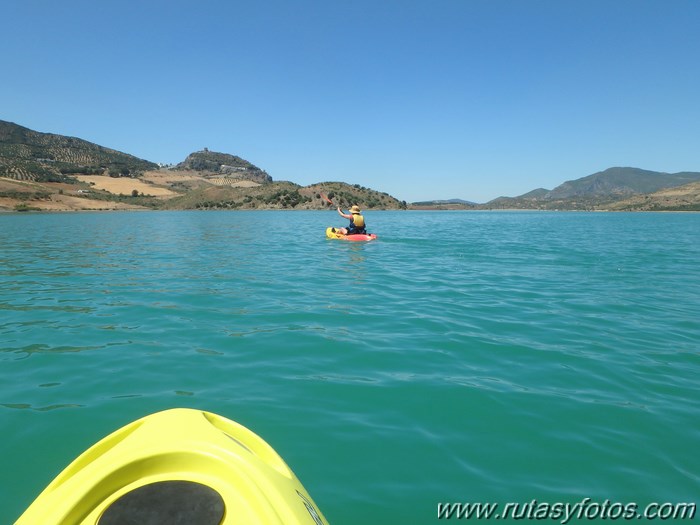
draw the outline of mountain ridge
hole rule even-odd
[[[303,187],[292,182],[276,181],[265,171],[239,156],[204,149],[189,154],[182,163],[164,169],[150,161],[78,138],[35,131],[11,122],[0,120],[0,209],[212,209],[321,209],[328,206],[320,193],[336,192],[341,207],[356,203],[371,209],[529,209],[552,210],[700,210],[700,198],[693,183],[700,182],[700,173],[687,171],[675,173],[658,172],[628,167],[614,167],[577,179],[566,181],[553,189],[538,188],[516,197],[502,197],[480,204],[462,199],[447,199],[415,202],[410,205],[382,192],[341,182],[325,182]]]
[[[617,209],[613,204],[639,195],[651,195],[665,189],[681,187],[700,180],[700,172],[691,172],[687,171],[675,173],[658,172],[629,167],[614,167],[577,179],[567,181],[550,190],[539,188],[516,197],[499,197],[479,206],[482,209],[553,209],[594,210]],[[693,206],[691,197],[688,205]]]
[[[663,188],[679,186],[700,179],[700,173],[683,172],[674,174],[663,172],[659,172],[629,167],[613,167],[578,179],[564,182],[540,198],[547,199],[573,198],[581,196],[597,196],[628,195],[652,193]]]
[[[341,182],[322,182],[303,187],[293,182],[276,181],[265,171],[239,156],[204,149],[190,154],[176,166],[164,167],[142,159],[74,137],[38,132],[7,121],[0,121],[0,211],[48,211],[138,209],[327,209],[329,205],[322,194],[327,194],[340,206],[346,208],[356,203],[365,209],[405,209],[408,204],[383,192]]]

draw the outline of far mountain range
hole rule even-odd
[[[614,210],[631,209],[675,209],[700,210],[700,172],[664,173],[628,167],[614,167],[571,181],[567,181],[551,190],[539,188],[517,197],[501,197],[488,202],[487,206],[493,209],[504,208],[535,209],[574,209],[585,210],[608,209]],[[668,189],[675,189],[673,203],[669,199]],[[639,202],[640,195],[649,197]]]
[[[571,181],[567,181],[551,190],[539,188],[516,197],[500,197],[483,204],[457,199],[416,202],[411,205],[415,208],[434,209],[521,209],[546,210],[575,210],[680,211],[700,211],[700,172],[664,173],[628,167],[614,167]]]
[[[328,206],[322,197],[324,193],[343,207],[358,202],[364,209],[504,209],[578,210],[663,210],[700,211],[700,172],[665,173],[627,167],[615,167],[564,183],[550,190],[539,188],[517,197],[501,197],[482,204],[459,199],[405,203],[383,192],[341,182],[323,182],[303,187],[292,182],[275,182],[267,172],[238,156],[205,150],[192,153],[181,163],[167,167],[77,138],[35,131],[0,119],[0,210],[147,209],[221,209],[322,209]]]

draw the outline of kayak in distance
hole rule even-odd
[[[156,413],[130,423],[101,440],[83,453],[58,475],[19,518],[15,525],[239,525],[328,525],[327,521],[289,467],[267,442],[244,426],[216,414],[199,410],[178,408]]]
[[[336,229],[332,227],[328,227],[326,230],[326,237],[330,239],[338,239],[350,241],[371,241],[377,238],[377,234],[354,234],[344,235],[336,231]]]

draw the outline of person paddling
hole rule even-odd
[[[350,220],[350,225],[346,228],[333,229],[342,235],[359,234],[366,234],[366,224],[360,209],[357,205],[353,205],[349,210],[349,214],[344,214],[340,207],[337,207],[338,213],[343,217]]]

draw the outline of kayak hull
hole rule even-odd
[[[375,234],[358,234],[344,235],[335,231],[331,226],[326,229],[326,237],[330,239],[337,239],[358,242],[363,242],[375,240],[378,236]]]
[[[201,523],[205,525],[262,524],[328,525],[326,520],[300,482],[279,455],[261,438],[240,424],[212,413],[190,409],[171,409],[148,416],[129,424],[106,437],[83,453],[50,483],[14,525],[109,525],[119,523]]]

